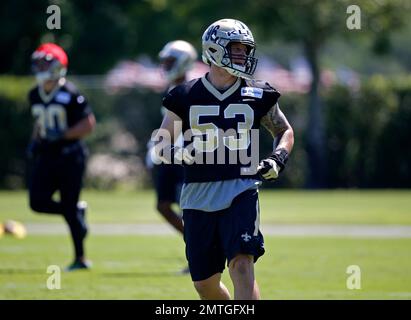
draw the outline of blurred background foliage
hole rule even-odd
[[[285,68],[291,68],[291,60],[303,55],[308,64],[312,81],[306,93],[284,92],[280,104],[295,129],[296,137],[295,149],[282,179],[270,187],[317,188],[330,188],[411,187],[411,152],[407,142],[411,137],[411,58],[411,39],[410,2],[398,0],[361,0],[356,3],[361,9],[361,30],[349,30],[346,26],[348,1],[283,0],[189,1],[165,0],[103,0],[99,1],[83,0],[37,1],[10,0],[0,2],[0,38],[2,49],[0,53],[0,145],[2,150],[0,160],[0,188],[23,188],[26,174],[25,149],[31,132],[31,118],[26,96],[34,82],[29,76],[29,57],[40,42],[53,41],[63,46],[69,54],[69,77],[79,86],[91,103],[98,119],[97,131],[87,140],[92,154],[110,155],[100,159],[107,169],[91,164],[97,170],[89,172],[87,186],[99,188],[115,188],[118,181],[126,181],[133,187],[148,187],[151,183],[144,161],[147,142],[153,129],[159,126],[161,119],[160,109],[161,93],[138,87],[111,93],[104,89],[101,78],[89,75],[105,76],[119,61],[145,56],[155,62],[158,52],[167,41],[178,39],[190,41],[201,53],[201,34],[211,22],[224,17],[241,19],[252,29],[258,46],[258,54],[266,56]],[[336,70],[344,68],[357,72],[360,82],[358,86],[350,86],[338,83],[323,87],[321,79],[321,70]],[[60,31],[46,29],[47,7],[55,3],[61,8],[62,19]],[[269,135],[263,135],[260,154],[265,155],[272,148]],[[120,158],[124,166],[115,166]]]

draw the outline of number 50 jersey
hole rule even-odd
[[[174,88],[163,98],[163,106],[179,116],[182,120],[182,128],[184,136],[184,144],[186,148],[195,158],[195,162],[191,164],[183,163],[185,170],[185,183],[228,180],[233,179],[255,177],[256,169],[259,162],[258,141],[258,135],[261,119],[278,101],[280,93],[268,84],[261,81],[247,80],[240,78],[228,89],[222,92],[217,89],[204,77],[187,82]]]

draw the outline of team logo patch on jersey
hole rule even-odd
[[[241,89],[241,96],[247,96],[252,97],[259,98],[261,99],[263,95],[263,89],[259,88],[251,87],[244,87],[242,88]]]
[[[55,100],[58,102],[65,104],[69,103],[71,98],[70,94],[66,92],[59,92],[56,96]]]
[[[77,101],[80,105],[81,104],[85,102],[85,100],[84,96],[80,95],[77,97]]]

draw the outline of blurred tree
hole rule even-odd
[[[33,49],[39,41],[44,29],[46,29],[46,19],[42,20],[37,17],[44,15],[46,18],[46,9],[48,4],[48,0],[29,1],[19,0],[13,1],[0,1],[0,39],[1,43],[0,58],[0,73],[12,72],[16,74],[26,73],[30,65],[27,58],[31,54]]]
[[[189,4],[177,0],[161,1],[169,5],[172,15],[186,22],[186,34],[198,41],[200,37],[199,30],[204,30],[211,22],[224,17],[230,17],[242,20],[248,24],[262,40],[270,40],[277,37],[288,41],[301,43],[310,66],[312,77],[312,82],[309,94],[309,106],[306,141],[306,148],[308,155],[309,168],[307,177],[308,187],[317,188],[325,187],[327,183],[327,162],[325,148],[325,128],[323,106],[319,93],[320,89],[321,63],[319,57],[320,51],[330,38],[353,39],[372,37],[374,41],[373,50],[378,53],[387,53],[390,48],[390,33],[402,26],[407,16],[409,5],[406,1],[400,0],[386,1],[363,0],[356,2],[361,11],[361,30],[351,30],[347,28],[347,19],[351,16],[347,12],[347,8],[352,3],[348,0],[328,1],[306,0],[279,0],[275,1],[259,0],[248,1],[242,0],[221,2],[216,0],[196,1]],[[196,17],[192,21],[186,17]]]
[[[287,41],[297,41],[301,43],[310,66],[312,77],[312,81],[309,96],[309,113],[307,127],[306,147],[308,154],[308,187],[315,188],[326,187],[327,162],[325,148],[325,128],[322,102],[319,96],[321,63],[319,59],[320,51],[328,40],[335,37],[346,39],[361,37],[374,37],[374,51],[381,53],[389,52],[390,44],[389,37],[392,31],[402,26],[407,16],[410,3],[402,0],[361,0],[356,3],[361,8],[361,30],[351,30],[347,28],[347,8],[352,2],[348,0],[328,1],[306,0],[279,0],[275,1],[259,0],[253,0],[247,7],[248,20],[254,24],[263,38],[280,37]]]
[[[101,74],[107,71],[120,59],[127,57],[131,54],[133,47],[133,42],[129,39],[135,39],[137,33],[132,27],[130,18],[127,13],[127,8],[131,1],[118,1],[104,0],[100,1],[82,0],[76,0],[69,2],[65,2],[62,11],[68,13],[65,32],[66,36],[69,40],[68,53],[71,60],[71,72],[77,74]]]
[[[138,43],[145,48],[145,52],[156,56],[164,44],[172,39],[182,39],[191,42],[201,53],[201,37],[203,32],[212,22],[225,17],[235,17],[245,20],[248,15],[245,9],[249,1],[243,0],[225,0],[227,1],[215,0],[184,1],[176,0],[146,0],[131,6],[129,13],[134,17],[134,21],[138,35]]]
[[[325,135],[329,134],[324,123],[323,107],[320,97],[320,72],[321,68],[320,53],[330,39],[351,42],[355,47],[361,39],[373,39],[372,50],[383,55],[392,49],[391,38],[392,32],[401,27],[409,15],[411,1],[401,0],[360,0],[355,3],[361,8],[361,30],[349,30],[346,25],[347,7],[351,4],[350,0],[323,1],[309,0],[198,0],[189,2],[176,0],[102,0],[97,2],[90,0],[38,0],[34,1],[16,0],[0,1],[0,39],[2,47],[0,54],[0,73],[24,74],[29,71],[29,55],[41,41],[54,41],[60,44],[68,51],[70,58],[70,73],[84,74],[93,73],[103,73],[108,70],[121,58],[129,58],[144,53],[155,57],[162,46],[171,39],[181,38],[192,42],[200,52],[202,33],[211,22],[226,17],[241,19],[253,30],[258,45],[274,39],[280,39],[293,43],[300,43],[310,64],[313,78],[309,99],[306,148],[309,167],[307,180],[310,187],[322,187],[326,185],[326,166],[327,165]],[[47,15],[46,10],[51,3],[61,6],[62,17],[62,30],[48,30],[46,26]],[[407,45],[398,45],[394,48],[404,59],[409,61]],[[364,96],[364,102],[373,97],[372,92]],[[338,123],[338,116],[336,112],[333,119]],[[408,40],[408,31],[402,37]],[[396,124],[391,124],[392,128],[396,128]],[[347,55],[351,52],[340,52]]]

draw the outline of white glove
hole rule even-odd
[[[270,158],[269,158],[262,160],[257,168],[259,175],[266,181],[272,181],[278,178],[280,170],[280,166],[276,163],[276,161]]]
[[[187,164],[194,164],[195,159],[189,152],[186,148],[184,148],[177,146],[170,145],[167,146],[168,150],[163,150],[163,156],[160,156],[156,151],[154,147],[150,149],[150,155],[151,159],[154,164],[159,164],[163,163],[168,164],[183,164],[183,162]]]
[[[183,162],[190,165],[194,163],[195,159],[189,152],[186,148],[178,147],[179,146],[174,146],[174,162],[178,164],[182,164],[182,162]]]

